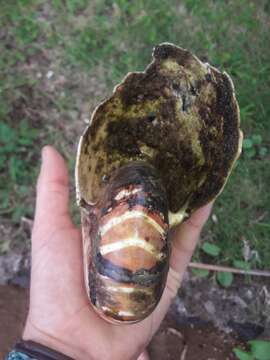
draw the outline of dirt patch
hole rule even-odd
[[[14,344],[20,337],[22,333],[23,328],[26,317],[28,305],[28,291],[14,286],[0,286],[0,334],[1,332],[0,341],[0,358],[2,359],[7,352],[11,349]]]
[[[217,330],[214,326],[209,323],[195,323],[190,319],[190,323],[180,326],[175,315],[173,308],[172,308],[163,322],[160,329],[153,339],[149,346],[150,360],[205,360],[209,359],[222,360],[228,360],[235,359],[232,353],[232,348],[240,343],[233,336]],[[12,286],[0,286],[0,326],[1,330],[0,345],[0,357],[3,358],[6,353],[10,350],[16,341],[20,338],[26,317],[28,305],[28,290]]]
[[[216,284],[213,277],[202,279],[193,276],[188,272],[177,297],[171,307],[159,331],[152,341],[149,348],[152,360],[166,359],[189,360],[198,359],[198,353],[201,360],[212,359],[234,359],[232,350],[236,345],[245,343],[250,340],[258,338],[270,340],[269,310],[270,308],[269,283],[258,280],[248,284],[243,277],[236,278],[234,285],[227,289],[222,288]],[[6,331],[1,330],[0,345],[0,355],[4,354],[20,336],[27,309],[27,291],[13,286],[0,286],[0,328]],[[25,263],[19,256],[10,254],[8,259],[3,257],[0,267],[5,272],[4,276],[9,283],[27,287],[29,283],[29,271],[25,268]],[[15,264],[17,275],[11,277],[11,273],[15,269],[9,269],[10,264]]]
[[[229,360],[236,359],[232,350],[235,346],[241,345],[237,340],[230,335],[220,332],[211,324],[197,325],[191,324],[179,327],[172,318],[167,317],[162,324],[160,329],[153,339],[149,346],[149,352],[151,360],[208,360]]]

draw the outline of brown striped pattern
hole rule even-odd
[[[101,315],[112,321],[136,322],[147,316],[157,304],[161,296],[166,278],[169,252],[167,241],[168,222],[166,220],[166,215],[151,208],[151,191],[147,193],[141,186],[122,187],[114,194],[113,205],[100,217],[97,237],[98,245],[96,250],[99,255],[98,260],[93,261],[93,265],[90,269],[90,280],[92,288],[94,283],[94,289],[90,295],[96,308]],[[132,207],[129,201],[132,197]]]

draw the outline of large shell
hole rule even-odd
[[[159,45],[154,49],[152,62],[144,72],[129,73],[120,85],[115,88],[112,96],[97,107],[88,126],[80,140],[76,169],[76,180],[78,200],[82,210],[82,222],[86,287],[90,299],[96,311],[108,321],[129,323],[139,321],[148,316],[157,304],[164,288],[169,265],[170,245],[167,235],[169,210],[169,227],[174,226],[196,209],[210,201],[220,193],[241,150],[242,135],[239,126],[239,112],[232,83],[228,75],[201,61],[188,51],[167,43]],[[157,203],[167,206],[153,206],[155,199],[163,199]]]
[[[239,126],[239,111],[231,79],[226,73],[222,73],[207,63],[202,62],[188,51],[167,43],[156,46],[153,52],[153,61],[144,72],[129,73],[115,89],[112,96],[97,107],[87,128],[80,141],[77,160],[76,173],[77,191],[79,202],[92,205],[96,203],[104,186],[113,172],[118,168],[132,161],[146,161],[157,169],[168,195],[170,214],[170,225],[176,224],[186,215],[210,201],[220,193],[241,150],[242,135]]]

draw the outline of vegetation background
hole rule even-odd
[[[163,41],[172,42],[190,50],[202,59],[227,72],[233,77],[240,106],[242,126],[245,136],[243,153],[223,193],[216,202],[213,214],[205,230],[200,248],[193,259],[247,269],[251,268],[270,269],[270,100],[270,4],[268,0],[145,0],[10,0],[1,2],[0,27],[0,197],[0,254],[5,254],[15,248],[29,248],[29,229],[26,225],[33,219],[36,175],[39,169],[41,146],[51,143],[65,155],[70,169],[72,194],[71,210],[77,222],[79,217],[74,198],[73,171],[78,140],[95,106],[112,91],[114,85],[118,83],[128,71],[143,70],[150,60],[153,46]],[[220,282],[228,287],[233,279],[221,278]],[[208,276],[207,271],[193,270],[200,276]]]

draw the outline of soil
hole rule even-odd
[[[26,318],[28,303],[28,291],[19,287],[11,286],[5,285],[7,286],[0,286],[0,358],[3,359],[4,355],[11,349],[14,344],[20,337],[22,333],[23,326]]]
[[[235,346],[243,346],[233,336],[220,332],[211,324],[204,324],[198,325],[190,324],[180,327],[175,322],[173,319],[167,316],[158,332],[153,339],[149,346],[149,354],[151,360],[216,360],[229,360],[236,359],[232,351]]]
[[[190,318],[198,318],[202,321],[212,322],[215,327],[227,333],[235,331],[242,340],[247,342],[260,336],[266,339],[270,339],[270,283],[268,279],[262,278],[249,279],[242,276],[235,276],[233,284],[228,288],[223,288],[216,283],[214,274],[207,278],[199,278],[191,275],[188,271],[173,306],[176,307],[178,321],[189,321]]]
[[[254,281],[248,281],[243,277],[236,277],[232,286],[226,289],[219,286],[215,281],[214,275],[207,278],[199,278],[194,276],[188,271],[177,296],[159,330],[149,345],[150,360],[228,360],[235,359],[232,349],[236,346],[244,346],[247,341],[260,338],[270,340],[270,282],[259,278]],[[28,303],[29,273],[29,255],[9,252],[9,255],[0,256],[0,359],[8,352],[20,336],[26,316]]]
[[[230,360],[235,358],[232,352],[233,347],[240,344],[238,340],[233,336],[217,330],[211,323],[191,319],[189,323],[180,325],[175,312],[175,308],[172,307],[158,332],[154,337],[148,348],[151,360],[205,360],[209,359],[222,360]],[[6,353],[10,350],[16,341],[20,338],[26,317],[28,304],[28,290],[15,286],[8,285],[6,286],[0,286],[0,326],[1,330],[0,345],[0,358],[3,358]]]

